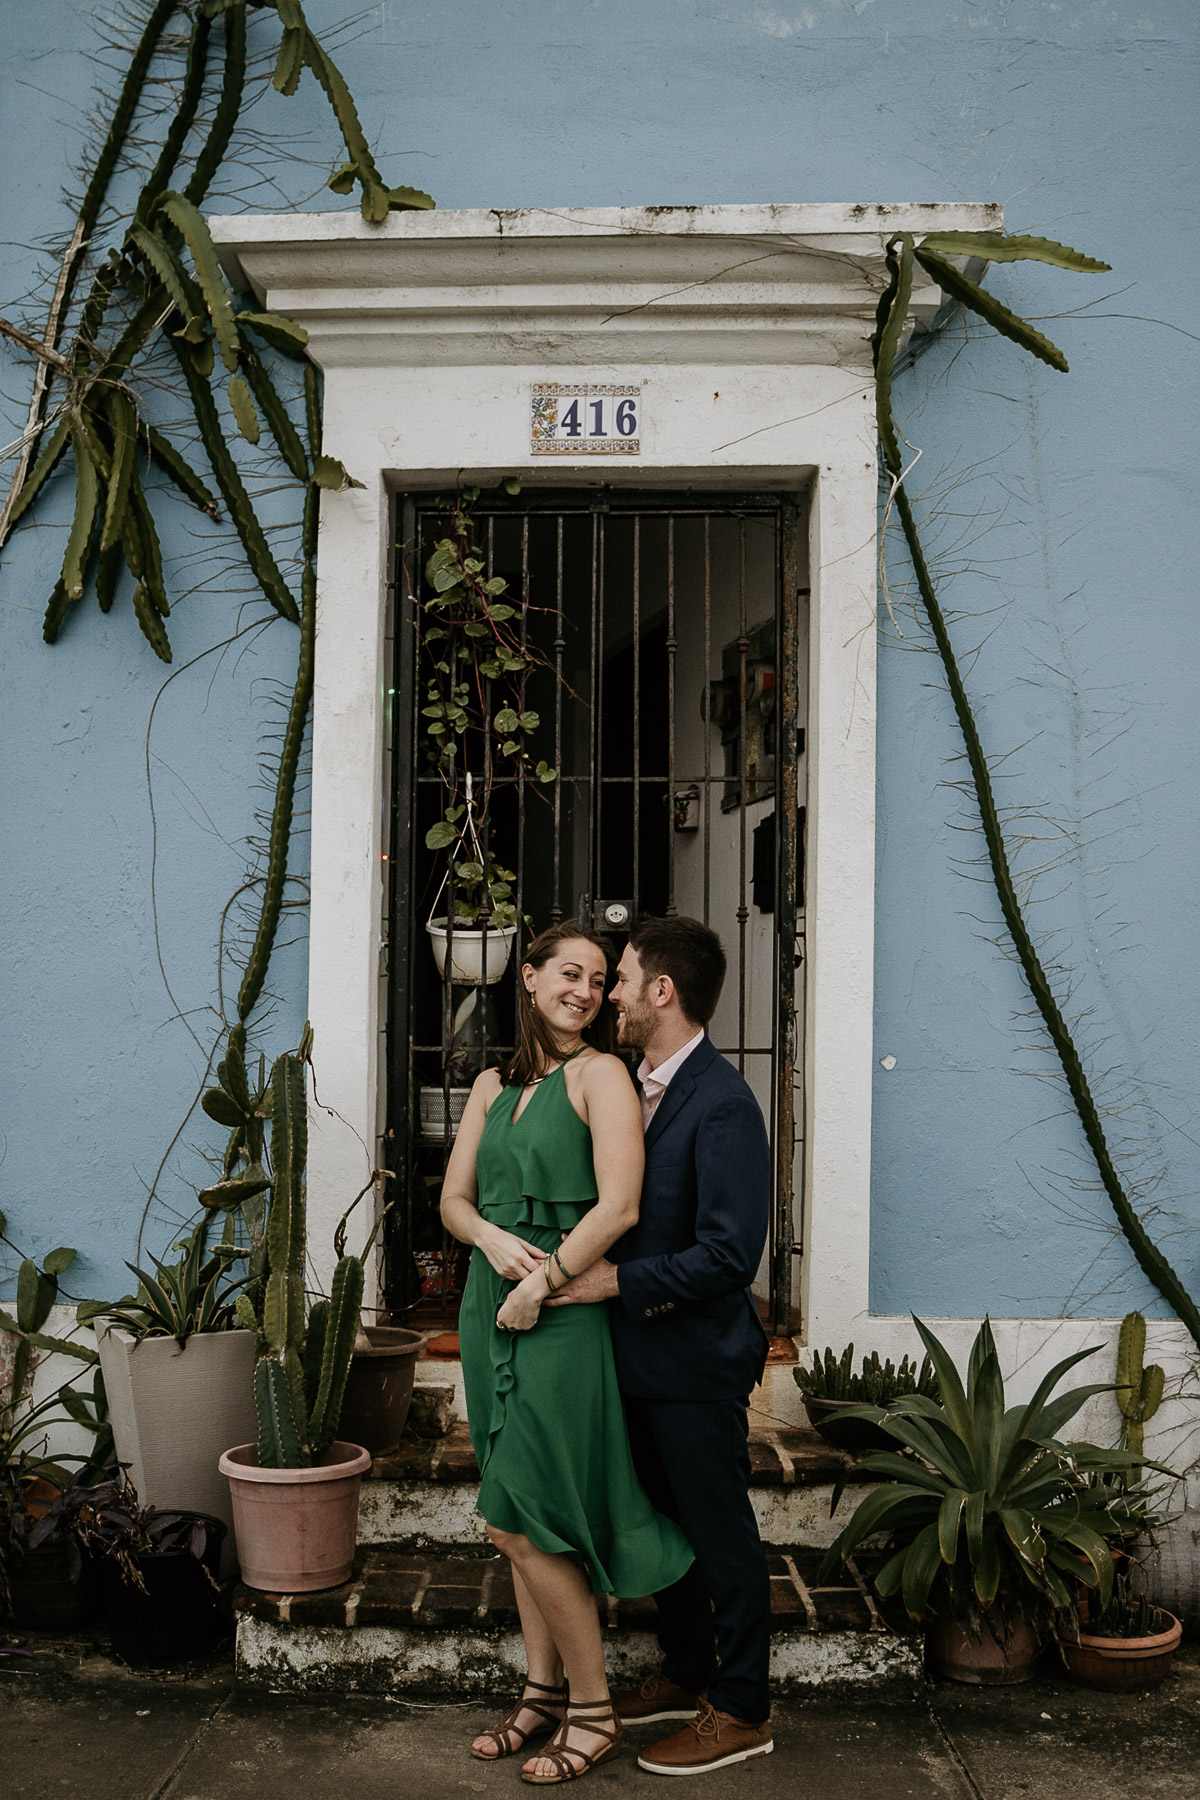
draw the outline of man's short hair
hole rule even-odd
[[[718,935],[700,920],[684,916],[640,920],[630,934],[629,943],[637,955],[644,979],[664,975],[673,981],[685,1018],[699,1026],[707,1026],[717,1007],[726,973],[727,960]]]

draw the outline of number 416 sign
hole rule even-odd
[[[584,455],[640,455],[640,386],[613,384],[568,384],[545,382],[532,384],[531,449],[533,454]]]

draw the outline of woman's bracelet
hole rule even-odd
[[[542,1272],[549,1294],[553,1295],[558,1291],[551,1279],[550,1270],[551,1257],[548,1253],[544,1259],[542,1267]]]
[[[564,1283],[570,1282],[574,1278],[565,1267],[557,1250],[552,1253],[553,1259],[564,1278]]]

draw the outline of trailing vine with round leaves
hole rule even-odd
[[[525,686],[531,670],[547,663],[526,637],[528,598],[512,596],[505,577],[488,574],[488,561],[472,534],[471,510],[481,490],[465,486],[446,509],[447,529],[425,561],[424,575],[431,597],[417,600],[419,640],[427,662],[422,713],[430,758],[442,785],[442,817],[425,833],[426,848],[447,852],[453,916],[472,924],[485,916],[493,927],[514,927],[518,915],[512,896],[513,872],[501,867],[490,851],[487,828],[492,800],[498,782],[553,784],[559,771],[542,759],[534,762],[527,743],[540,724],[539,714],[525,705]],[[465,767],[468,735],[483,764],[481,787]],[[519,493],[519,481],[509,476],[503,484],[509,494]]]

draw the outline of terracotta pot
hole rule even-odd
[[[852,1408],[859,1406],[860,1402],[802,1394],[802,1402],[811,1425],[825,1440],[839,1448],[847,1450],[898,1449],[897,1441],[871,1421],[862,1419],[845,1419],[841,1415]]]
[[[1032,1678],[1041,1642],[1036,1630],[1024,1620],[1013,1621],[1006,1637],[998,1616],[985,1614],[978,1639],[965,1625],[949,1619],[938,1619],[929,1627],[926,1644],[929,1663],[933,1672],[942,1678],[977,1685],[1017,1684]]]
[[[1078,1640],[1060,1633],[1057,1640],[1066,1667],[1074,1678],[1091,1687],[1113,1691],[1143,1690],[1159,1684],[1167,1673],[1182,1637],[1182,1622],[1165,1609],[1159,1609],[1161,1621],[1169,1621],[1168,1627],[1156,1634],[1138,1638],[1119,1638],[1095,1636],[1081,1631]]]
[[[427,1338],[424,1333],[393,1326],[367,1326],[365,1330],[372,1349],[355,1351],[346,1385],[338,1428],[347,1441],[361,1445],[375,1457],[390,1454],[397,1449],[407,1421],[413,1390],[416,1359]]]
[[[356,1444],[337,1441],[315,1467],[293,1469],[259,1468],[256,1444],[245,1444],[226,1451],[219,1460],[219,1471],[228,1478],[243,1581],[247,1586],[280,1593],[315,1591],[339,1585],[349,1577],[355,1551],[360,1481],[371,1462],[370,1452]]]

